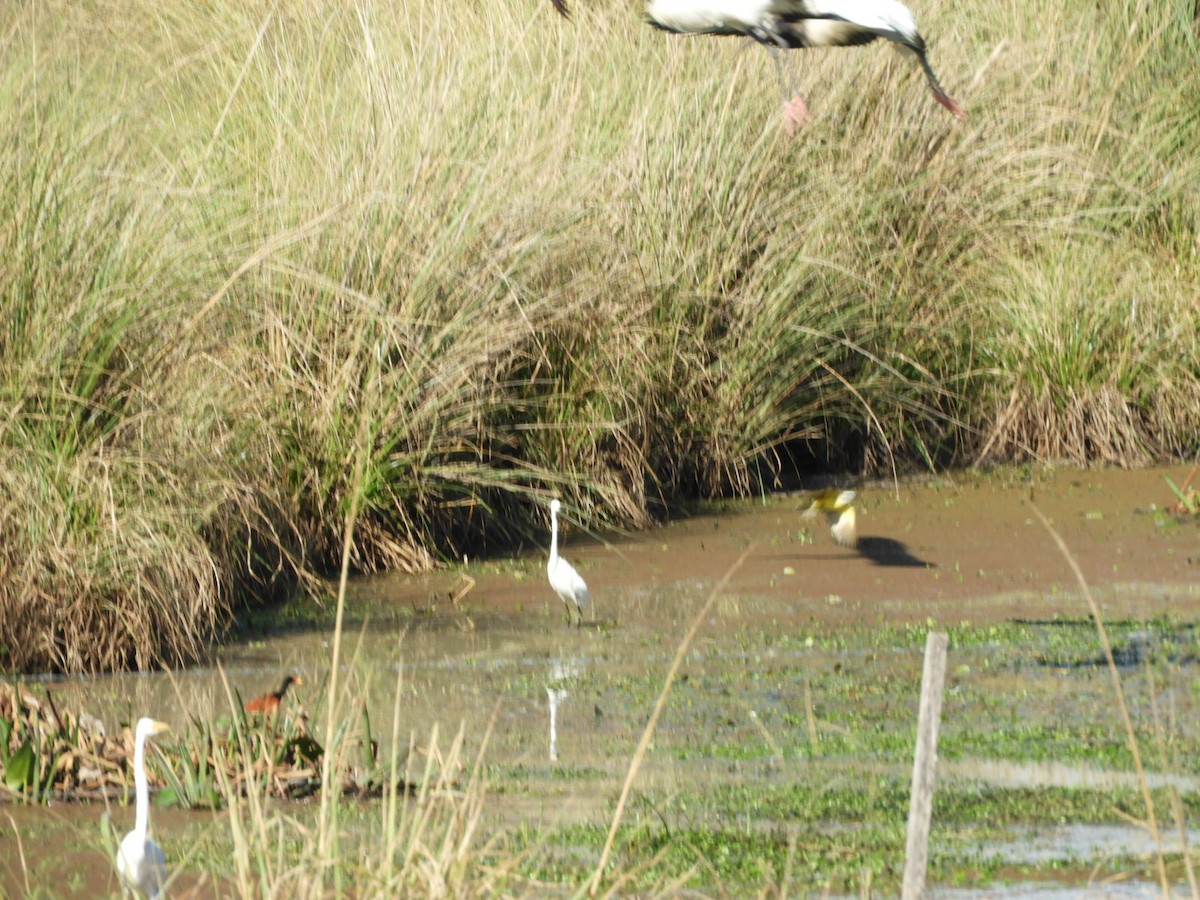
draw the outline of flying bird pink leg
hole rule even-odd
[[[809,124],[811,117],[805,99],[796,88],[791,78],[786,76],[784,72],[780,49],[771,43],[764,44],[770,53],[775,64],[777,76],[784,99],[783,108],[783,126],[789,138],[795,137],[796,132]]]
[[[935,88],[932,93],[937,101],[957,118],[961,120],[965,120],[966,116],[964,111],[955,100],[939,88]]]
[[[811,117],[805,99],[798,92],[783,104],[784,126],[786,132],[789,137],[794,137],[797,131],[804,128],[809,124]]]
[[[956,101],[945,92],[930,65],[923,50],[917,52],[918,60],[924,71],[931,91],[936,101],[957,118],[961,120],[966,119],[966,114]]]

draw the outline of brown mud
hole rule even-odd
[[[830,622],[877,623],[984,621],[1078,615],[1085,610],[1062,598],[1063,591],[1076,592],[1075,580],[1061,553],[1028,505],[1035,502],[1064,539],[1091,586],[1200,584],[1200,522],[1177,523],[1162,511],[1175,501],[1162,475],[1182,483],[1187,467],[1130,471],[1045,471],[1026,476],[960,475],[921,483],[879,484],[860,490],[857,502],[859,542],[854,550],[837,546],[820,520],[802,520],[803,494],[736,506],[737,512],[697,516],[626,540],[590,541],[568,532],[563,552],[589,581],[602,618],[621,613],[621,604],[606,610],[606,594],[638,591],[654,584],[714,585],[748,547],[752,551],[730,582],[728,595],[785,600],[798,613]],[[540,582],[528,587],[502,575],[480,576],[468,599],[485,611],[512,611],[535,604],[558,603]],[[1147,598],[1136,593],[1106,597],[1106,616],[1152,615]],[[419,604],[422,589],[398,580],[394,596]],[[429,594],[455,591],[455,576],[429,580]]]

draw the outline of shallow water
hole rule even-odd
[[[487,803],[494,824],[604,822],[679,641],[712,589],[744,550],[750,552],[710,612],[687,658],[638,781],[639,788],[665,798],[705,795],[740,784],[850,781],[863,771],[854,730],[880,721],[915,723],[924,626],[1026,622],[1030,647],[951,646],[941,778],[1004,787],[1125,786],[1130,775],[1070,754],[1067,761],[980,759],[954,743],[965,731],[1042,716],[1049,702],[1066,724],[1096,718],[1116,731],[1110,680],[1098,647],[1081,657],[1061,648],[1062,626],[1089,614],[1065,562],[1026,504],[1031,496],[1059,529],[1088,579],[1105,618],[1143,622],[1169,615],[1174,625],[1166,648],[1194,678],[1195,624],[1200,615],[1200,529],[1167,521],[1150,502],[1170,502],[1161,472],[1060,472],[1010,480],[968,477],[861,491],[858,551],[837,547],[823,525],[800,520],[798,498],[776,497],[681,521],[645,534],[594,539],[568,527],[563,552],[588,580],[595,602],[589,626],[571,629],[545,580],[543,552],[537,550],[511,563],[481,563],[421,577],[359,579],[351,585],[340,678],[368,709],[375,737],[391,734],[392,710],[399,706],[401,743],[464,729],[470,756],[495,716],[485,761],[506,790]],[[170,673],[44,680],[61,707],[88,709],[113,725],[147,713],[183,729],[190,717],[211,718],[229,710],[231,690],[243,700],[276,687],[286,672],[304,676],[286,705],[321,724],[332,632],[326,620],[220,649],[215,666]],[[1058,849],[1085,863],[1108,854],[1111,846],[1069,829],[1022,835],[988,848],[1014,864],[1053,860]],[[1194,730],[1200,720],[1196,692],[1167,684],[1173,727]],[[1125,629],[1125,644],[1138,652],[1122,658],[1135,713],[1145,713],[1149,692],[1138,692],[1142,643]],[[912,758],[898,751],[871,764],[878,777],[907,778]],[[731,812],[716,805],[688,815],[715,828],[728,824]],[[885,638],[840,646],[838,633],[875,627]],[[1196,791],[1195,773],[1171,777],[1180,791]],[[994,896],[1063,896],[1005,889]],[[776,824],[757,813],[753,828]],[[448,599],[468,588],[458,605]]]
[[[1034,882],[1022,884],[997,884],[979,888],[957,889],[936,888],[929,892],[930,900],[1156,900],[1162,900],[1163,894],[1160,885],[1138,880],[1107,883],[1097,882],[1079,886]],[[1171,898],[1189,897],[1191,893],[1181,890],[1171,893]]]

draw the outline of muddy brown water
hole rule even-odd
[[[626,693],[621,685],[666,671],[679,640],[713,587],[747,553],[704,623],[684,673],[722,673],[733,689],[691,718],[665,716],[638,786],[671,793],[738,778],[759,779],[772,759],[760,725],[788,699],[755,687],[752,676],[766,665],[836,665],[836,651],[755,645],[763,637],[881,625],[978,623],[1087,617],[1068,564],[1028,505],[1036,502],[1070,547],[1106,618],[1200,620],[1200,528],[1160,514],[1174,500],[1162,476],[1183,482],[1187,467],[1133,471],[1039,471],[1001,475],[962,474],[918,483],[868,485],[859,491],[859,548],[835,546],[825,525],[800,519],[801,498],[781,496],[740,504],[634,535],[593,537],[572,526],[568,507],[563,552],[590,584],[596,625],[566,628],[562,606],[545,582],[544,550],[505,563],[486,562],[421,577],[388,576],[354,581],[350,594],[343,656],[345,679],[367,704],[377,736],[389,734],[399,683],[402,737],[425,742],[436,725],[445,744],[461,724],[470,753],[495,715],[486,762],[502,771],[521,771],[528,787],[489,800],[489,814],[497,824],[605,821],[655,697]],[[60,707],[91,710],[113,725],[145,713],[184,729],[190,716],[213,717],[230,708],[225,683],[213,666],[171,673],[45,680],[36,687],[54,692]],[[29,867],[34,885],[47,874],[44,834],[68,834],[78,886],[54,889],[77,897],[116,889],[98,834],[102,807],[67,804],[33,810],[6,804],[0,827],[0,889],[20,897]],[[288,629],[262,640],[222,648],[218,658],[228,683],[246,698],[277,687],[283,673],[296,672],[306,680],[293,699],[323,723],[321,701],[330,656],[331,628],[313,625]],[[674,752],[716,727],[731,742],[763,747],[762,758],[740,767]],[[155,827],[165,842],[195,814],[155,810]],[[906,652],[872,660],[872,666],[920,672],[919,653]],[[128,829],[133,810],[115,805],[110,813],[118,830]],[[573,766],[596,774],[583,782],[555,777]],[[14,834],[33,835],[18,852]],[[471,585],[456,607],[450,598]]]

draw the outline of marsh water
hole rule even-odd
[[[860,486],[858,548],[836,546],[825,524],[801,519],[802,499],[786,495],[726,505],[638,534],[596,536],[574,528],[567,508],[563,551],[588,581],[594,602],[583,627],[567,627],[562,606],[546,583],[544,547],[504,561],[472,561],[429,575],[358,578],[350,585],[340,678],[365,709],[386,758],[396,708],[402,745],[428,743],[436,727],[444,743],[462,728],[470,757],[491,727],[483,762],[495,789],[486,803],[489,828],[605,823],[678,643],[718,582],[729,576],[691,647],[636,784],[647,801],[626,816],[705,827],[756,830],[789,826],[757,788],[820,785],[831,792],[866,778],[898,783],[910,774],[925,630],[952,630],[939,784],[980,784],[995,790],[1131,788],[1131,770],[1118,762],[1121,733],[1110,673],[1071,568],[1029,505],[1035,502],[1069,546],[1111,631],[1134,717],[1160,716],[1167,729],[1191,740],[1199,728],[1195,623],[1200,620],[1200,528],[1163,512],[1174,500],[1163,476],[1182,482],[1186,468],[1129,472],[1032,471]],[[183,730],[192,717],[214,718],[229,710],[231,690],[243,699],[276,688],[287,672],[305,679],[285,700],[286,711],[321,723],[332,641],[332,603],[317,612],[290,610],[260,636],[220,648],[212,665],[174,672],[31,682],[54,693],[59,707],[88,710],[113,724],[151,714]],[[1065,882],[939,889],[946,896],[1140,896],[1155,889],[1141,880],[1103,886],[1085,873],[1108,857],[1150,853],[1143,830],[1122,824],[1064,823],[991,829],[954,837],[954,846],[1016,866],[1085,872]],[[6,806],[15,828],[64,822],[92,827],[97,810],[63,803],[47,811]],[[1151,778],[1191,795],[1200,766],[1187,759],[1161,771],[1155,756]],[[0,849],[0,887],[21,886],[11,840]],[[1106,746],[1052,744],[1059,732],[1112,736]],[[104,878],[105,857],[84,847],[78,854]],[[193,814],[176,813],[155,822],[162,833]],[[1157,681],[1148,672],[1151,657],[1166,666]],[[121,824],[132,812],[117,807],[111,814]]]

